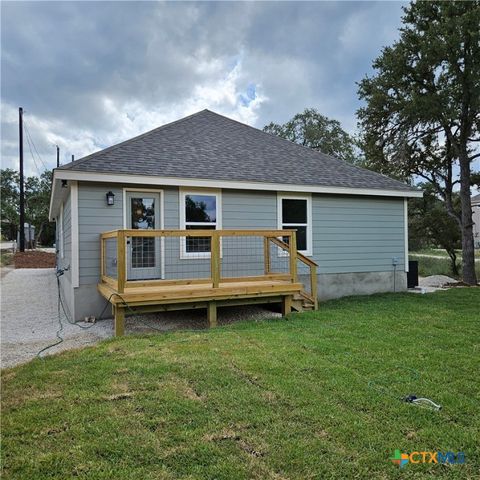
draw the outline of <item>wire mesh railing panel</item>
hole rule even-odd
[[[222,236],[220,241],[221,259],[221,278],[231,278],[255,276],[260,276],[265,274],[265,263],[264,240],[263,236]]]
[[[303,291],[309,295],[312,295],[311,281],[310,274],[310,267],[303,262],[297,259],[297,277],[299,282],[303,284]]]
[[[269,250],[270,264],[269,273],[275,273],[288,274],[290,270],[289,256],[287,252],[278,246],[273,243],[274,242],[269,241]]]
[[[289,278],[291,268],[288,247],[282,247],[281,237],[271,236],[273,232],[264,233],[252,231],[244,232],[218,231],[214,232],[193,230],[173,231],[131,231],[124,233],[120,231],[116,237],[109,235],[102,238],[104,259],[103,274],[119,280],[123,278],[129,281],[165,280],[170,281],[203,280],[212,282],[216,285],[224,279],[256,277],[278,274]],[[309,277],[308,266],[298,263],[299,275]],[[122,246],[117,243],[122,238],[125,243],[125,260],[117,258]],[[122,268],[122,272],[118,272],[118,267]]]
[[[189,279],[207,279],[211,277],[210,253],[211,245],[211,239],[207,237],[165,237],[163,241],[164,273],[165,280],[173,280],[178,279],[182,280]]]
[[[104,261],[103,270],[105,275],[117,279],[117,238],[104,238]]]

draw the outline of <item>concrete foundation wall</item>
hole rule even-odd
[[[105,308],[107,300],[100,295],[97,290],[97,284],[91,284],[87,285],[82,285],[74,289],[75,307],[75,321],[81,320],[88,316],[95,316],[97,319],[102,318],[112,318],[112,310],[110,304]],[[103,314],[100,318],[100,316],[103,310]]]
[[[393,269],[391,272],[372,272],[348,273],[322,274],[318,275],[318,297],[320,301],[325,300],[354,295],[366,295],[376,293],[393,292],[395,287],[396,292],[406,291],[407,287],[407,274],[403,271],[398,271],[394,277]]]

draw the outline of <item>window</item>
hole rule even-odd
[[[155,198],[145,197],[131,197],[131,229],[155,229]],[[152,237],[131,237],[131,258],[132,268],[150,268],[155,267],[156,261],[155,243],[156,239]]]
[[[196,192],[181,192],[180,216],[182,229],[192,230],[196,229],[213,230],[221,228],[220,221],[220,192],[200,191]],[[182,243],[182,257],[206,258],[210,256],[211,248],[210,237],[187,237]]]
[[[292,229],[296,230],[297,248],[300,252],[306,255],[312,255],[312,223],[311,196],[283,195],[278,195],[278,229]],[[288,236],[284,239],[288,244]]]

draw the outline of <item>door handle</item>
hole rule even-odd
[[[130,240],[127,240],[126,244],[127,242],[127,245],[130,245]]]

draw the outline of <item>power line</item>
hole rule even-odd
[[[45,170],[49,170],[48,169],[45,163],[39,154],[35,144],[31,136],[26,122],[24,121],[25,130],[27,134],[27,139],[29,138],[33,146],[38,158],[43,166]]]
[[[32,149],[28,135],[27,134],[26,138],[30,153],[32,157],[33,162],[40,176],[42,175],[42,173],[39,168],[34,156],[33,153]]]

